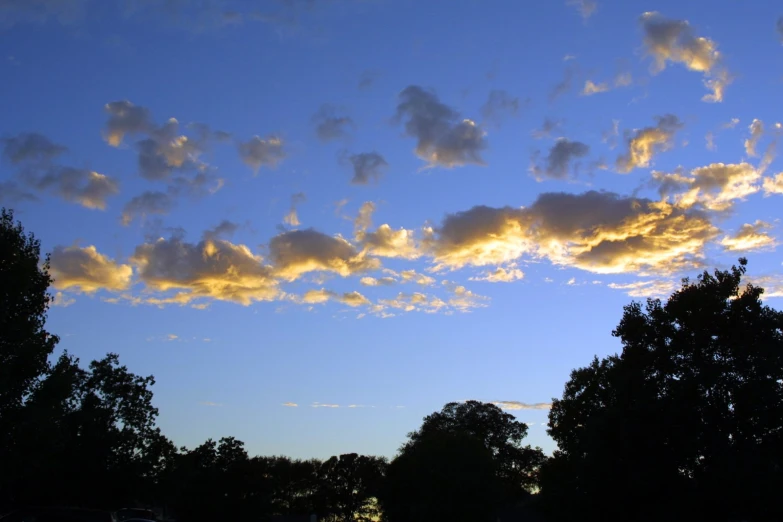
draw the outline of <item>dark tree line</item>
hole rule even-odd
[[[195,448],[178,448],[157,429],[151,378],[132,374],[114,353],[85,365],[67,352],[54,356],[58,338],[44,329],[50,303],[48,257],[41,257],[39,241],[14,220],[10,210],[0,214],[0,513],[19,506],[69,505],[107,509],[137,505],[164,507],[183,522],[268,520],[275,515],[318,515],[320,520],[339,522],[381,520],[392,522],[493,522],[498,520],[765,521],[783,520],[783,509],[778,499],[783,487],[783,314],[761,303],[762,289],[743,282],[746,260],[726,271],[704,272],[694,281],[688,281],[665,302],[655,300],[627,305],[614,335],[622,341],[622,351],[573,371],[560,399],[554,399],[547,430],[559,447],[548,459],[541,450],[523,444],[528,427],[494,405],[473,401],[451,404],[424,418],[421,428],[410,433],[394,460],[348,453],[324,461],[249,456],[242,442],[231,437],[207,441]]]

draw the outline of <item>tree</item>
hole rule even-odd
[[[537,486],[539,468],[546,458],[540,449],[520,444],[527,433],[527,426],[493,404],[468,401],[463,403],[447,403],[442,410],[425,417],[421,427],[408,435],[409,439],[402,447],[398,456],[390,465],[381,502],[385,516],[393,521],[404,520],[447,519],[446,514],[461,520],[495,520],[491,517],[500,509],[528,499],[532,490]]]
[[[443,520],[453,522],[494,522],[498,508],[500,481],[497,475],[492,453],[479,439],[463,432],[443,432],[430,433],[419,438],[416,443],[404,446],[399,454],[389,465],[386,478],[379,498],[385,520],[392,522],[427,522]]]
[[[527,434],[528,429],[527,425],[519,421],[512,415],[503,411],[494,404],[475,401],[447,403],[440,412],[426,416],[420,429],[409,434],[409,440],[405,445],[414,445],[432,433],[463,433],[476,438],[491,452],[496,466],[498,476],[503,483],[507,500],[512,502],[523,498],[537,486],[539,469],[545,458],[541,449],[522,445],[522,441]]]
[[[45,330],[46,315],[52,299],[47,290],[51,282],[48,256],[41,258],[40,243],[32,234],[26,235],[21,224],[14,222],[12,212],[3,209],[0,215],[0,470],[0,507],[26,503],[42,504],[63,503],[115,508],[119,503],[151,495],[162,466],[174,448],[155,425],[157,411],[152,404],[153,378],[136,376],[120,365],[118,355],[112,354],[90,364],[87,370],[79,368],[79,360],[64,352],[53,363],[49,360],[59,339]]]
[[[0,422],[9,418],[21,407],[40,377],[49,370],[48,360],[59,339],[44,329],[47,311],[52,299],[47,290],[52,281],[48,271],[49,267],[48,255],[41,261],[40,242],[33,234],[26,234],[20,222],[14,223],[13,212],[4,208],[0,212]]]
[[[379,514],[377,498],[387,464],[384,458],[369,456],[361,456],[355,453],[332,457],[321,464],[319,471],[318,514],[320,518],[337,522],[368,522],[377,518]]]
[[[612,334],[622,340],[622,352],[573,371],[561,399],[553,401],[548,431],[560,448],[543,473],[543,491],[553,504],[568,498],[582,513],[599,511],[605,518],[642,520],[666,513],[669,520],[673,512],[696,521],[698,516],[712,520],[770,520],[783,518],[776,495],[783,483],[783,314],[761,303],[763,289],[741,282],[746,270],[746,259],[740,259],[739,266],[700,275],[695,283],[688,281],[664,303],[649,299],[645,308],[635,302],[625,307],[622,319]],[[681,507],[690,504],[690,514]]]

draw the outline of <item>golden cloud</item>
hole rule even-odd
[[[93,293],[99,290],[122,291],[129,287],[132,275],[132,270],[131,266],[118,263],[106,256],[98,252],[95,246],[89,246],[82,248],[75,246],[68,247],[56,246],[51,254],[50,267],[51,274],[54,279],[54,286],[59,289],[72,289],[79,292]]]
[[[339,293],[324,289],[308,290],[298,301],[306,304],[321,304],[330,301],[337,301],[352,307],[366,306],[371,304],[369,300],[363,295],[355,291],[344,293]]]
[[[645,280],[622,284],[618,283],[610,283],[608,286],[613,289],[625,290],[628,296],[637,298],[660,297],[670,296],[676,289],[678,285],[672,280],[655,279],[657,280]]]
[[[470,277],[470,280],[475,281],[483,281],[492,283],[507,282],[511,282],[523,279],[524,275],[521,269],[510,267],[511,268],[498,267],[493,271],[488,271],[479,276]]]
[[[715,237],[717,231],[704,213],[696,209],[682,208],[665,202],[631,197],[621,197],[614,193],[590,191],[582,194],[542,193],[531,207],[525,209],[480,207],[446,216],[440,228],[431,230],[425,241],[426,248],[434,260],[433,271],[458,269],[467,266],[507,265],[525,255],[547,258],[555,264],[573,266],[596,273],[615,273],[645,271],[667,271],[696,265],[703,254],[703,246]]]
[[[656,12],[646,12],[641,17],[641,22],[644,33],[644,44],[647,52],[654,60],[652,72],[657,73],[665,69],[668,62],[680,63],[690,70],[703,73],[705,86],[713,92],[704,96],[701,100],[709,102],[722,102],[725,88],[732,81],[727,69],[723,66],[721,54],[717,51],[717,44],[709,38],[695,36],[689,23],[685,20],[674,20],[668,19]]]
[[[749,163],[731,164],[716,163],[692,170],[689,177],[680,173],[667,174],[653,171],[653,180],[660,185],[659,190],[663,196],[671,195],[676,205],[688,207],[698,204],[708,209],[721,211],[729,209],[736,200],[742,200],[746,197],[759,191],[761,187],[757,184],[762,174]]]
[[[728,250],[735,252],[761,250],[773,247],[777,245],[776,239],[766,232],[771,228],[771,224],[758,220],[752,224],[743,224],[734,236],[725,236],[719,243]]]
[[[670,149],[673,145],[673,140],[676,133],[683,125],[675,115],[668,114],[657,118],[657,124],[653,127],[646,127],[636,131],[634,135],[628,139],[628,153],[617,157],[616,164],[617,171],[623,173],[628,173],[635,168],[649,167],[654,155]]]
[[[219,239],[205,239],[196,244],[185,242],[179,238],[175,237],[137,246],[131,261],[137,266],[139,277],[149,289],[158,291],[181,290],[172,297],[146,299],[145,302],[162,305],[171,303],[186,304],[198,298],[209,298],[248,305],[255,301],[267,301],[277,299],[281,294],[271,267],[263,263],[263,258],[252,253],[247,246]]]
[[[503,409],[508,410],[547,410],[551,409],[551,403],[527,403],[516,401],[494,401],[491,403]]]
[[[311,229],[304,229],[286,232],[272,238],[269,244],[270,258],[274,266],[274,271],[276,276],[288,281],[294,281],[307,272],[320,271],[336,273],[344,277],[380,268],[380,262],[357,251],[351,243],[340,237],[333,237]]]
[[[782,172],[773,177],[768,177],[764,178],[763,183],[763,189],[766,196],[773,194],[783,194],[783,172]]]

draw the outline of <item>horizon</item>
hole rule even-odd
[[[46,329],[61,337],[59,346],[86,362],[114,351],[135,375],[154,375],[158,426],[179,446],[196,447],[208,438],[237,437],[252,454],[322,459],[349,452],[391,457],[424,417],[450,402],[473,400],[495,403],[531,426],[525,442],[551,453],[556,447],[545,431],[549,402],[560,395],[571,371],[621,348],[611,334],[631,300],[669,296],[685,278],[749,258],[748,280],[766,288],[766,303],[779,308],[783,290],[778,241],[783,172],[778,153],[783,127],[772,107],[783,81],[783,31],[773,23],[783,13],[769,0],[746,6],[739,12],[659,0],[650,11],[606,1],[564,0],[530,8],[505,0],[494,10],[469,0],[428,4],[382,0],[268,1],[256,12],[242,1],[176,5],[165,0],[128,1],[125,9],[91,0],[44,1],[0,7],[0,68],[5,117],[0,125],[0,200],[42,243],[42,252],[51,253],[55,296]]]

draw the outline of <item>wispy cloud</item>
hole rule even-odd
[[[491,403],[503,409],[510,410],[547,410],[551,409],[552,403],[528,403],[516,401],[494,401]]]
[[[298,407],[298,404],[293,402],[286,402],[281,404],[283,405],[281,406],[288,407]]]

